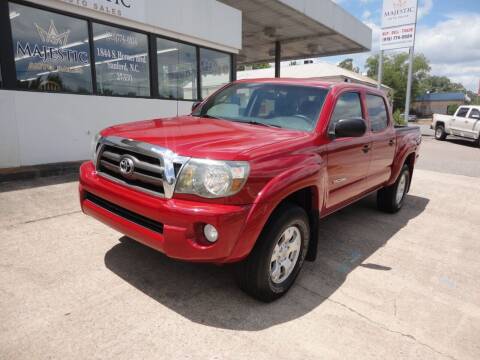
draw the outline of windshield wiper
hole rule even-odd
[[[207,114],[193,114],[192,112],[191,116],[203,118],[218,119],[222,119],[218,117],[217,117]]]
[[[198,115],[201,117],[212,119],[220,119],[221,121],[221,118],[207,114],[203,114],[205,115]]]
[[[254,125],[258,125],[268,127],[282,128],[281,126],[272,124],[264,123],[251,120],[253,121],[240,121],[238,122],[246,123]]]
[[[249,124],[253,125],[257,125],[261,126],[278,128],[282,128],[281,126],[277,125],[264,123],[252,120],[247,121],[241,120],[236,120],[225,118],[216,117],[208,114],[200,115],[202,114],[194,114],[196,115],[191,114],[194,116],[212,119],[224,120],[236,122]]]

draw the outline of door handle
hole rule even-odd
[[[392,146],[395,144],[395,140],[394,139],[390,139],[389,141],[389,145]]]
[[[364,145],[362,148],[362,150],[364,153],[368,153],[371,149],[371,146],[367,144],[368,145]]]

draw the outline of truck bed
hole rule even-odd
[[[394,125],[394,129],[395,128],[397,132],[408,131],[412,130],[416,130],[420,131],[420,127],[416,125],[415,126],[407,125]]]
[[[422,137],[421,132],[419,126],[407,126],[394,126],[396,134],[396,155],[401,157],[404,153],[410,149],[414,148],[417,153],[418,147],[421,143]]]

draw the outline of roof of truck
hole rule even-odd
[[[238,82],[248,82],[269,83],[273,83],[298,84],[302,84],[315,85],[319,86],[328,87],[335,83],[316,78],[294,78],[282,77],[280,78],[264,78],[242,79],[235,81]]]
[[[281,67],[281,71],[282,77],[291,78],[317,78],[324,81],[343,82],[343,81],[363,84],[375,87],[379,86],[377,80],[353,71],[342,68],[333,64],[318,61],[319,60],[303,60],[306,61],[312,61],[312,63],[297,64],[293,65],[283,64]],[[275,69],[272,67],[267,68],[256,69],[237,71],[237,79],[271,78],[273,78]],[[382,83],[382,88],[387,89],[391,89],[391,88],[383,84]]]
[[[237,80],[236,83],[275,83],[297,85],[313,86],[317,87],[330,88],[352,88],[365,89],[371,92],[385,94],[384,92],[373,87],[351,82],[341,82],[325,81],[324,79],[311,77],[313,78],[267,78],[247,79]]]

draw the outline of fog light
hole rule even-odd
[[[204,226],[204,234],[207,240],[212,243],[216,242],[218,238],[218,232],[216,228],[212,225],[208,224]]]

